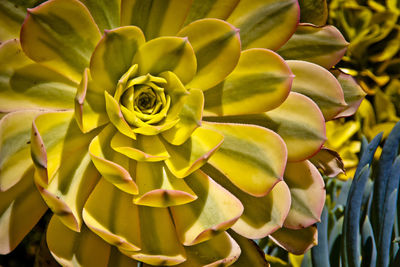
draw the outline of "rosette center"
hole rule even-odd
[[[122,77],[118,85],[114,98],[119,103],[121,111],[125,119],[131,126],[140,127],[145,123],[149,125],[153,125],[162,121],[167,115],[171,103],[171,99],[169,95],[165,93],[164,87],[167,82],[164,78],[153,76],[149,74],[138,76],[135,75],[135,70]]]

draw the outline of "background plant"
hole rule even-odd
[[[362,141],[362,147],[359,164],[355,173],[355,177],[346,181],[338,179],[326,178],[327,190],[327,201],[318,226],[318,246],[314,247],[302,257],[297,258],[284,252],[265,240],[261,240],[260,244],[269,254],[273,254],[272,266],[300,266],[304,267],[311,266],[315,267],[344,266],[398,266],[400,262],[399,240],[400,230],[399,226],[400,212],[398,196],[398,191],[400,175],[400,156],[398,152],[400,140],[400,123],[397,123],[385,141],[378,161],[375,155],[378,147],[381,143],[383,134],[378,134],[369,144],[365,137]]]
[[[380,132],[384,132],[383,138],[386,138],[392,128],[399,119],[399,93],[400,87],[398,65],[400,61],[399,44],[399,1],[372,1],[354,0],[348,1],[334,0],[329,2],[329,21],[343,32],[346,39],[350,42],[349,47],[343,59],[336,67],[353,76],[368,95],[355,116],[354,120],[346,120],[328,125],[328,133],[339,135],[341,141],[333,145],[342,145],[338,150],[342,150],[341,154],[344,159],[348,172],[348,177],[352,177],[357,163],[355,153],[359,152],[361,136],[365,135],[369,141]],[[377,156],[379,156],[381,148],[378,148]],[[340,178],[347,178],[343,174]]]
[[[318,225],[319,233],[319,245],[311,250],[311,262],[304,266],[336,266],[340,263],[344,266],[397,266],[400,262],[400,256],[398,243],[399,237],[399,215],[398,192],[400,173],[400,157],[398,153],[400,138],[400,123],[397,123],[385,141],[379,160],[374,161],[374,155],[382,137],[382,133],[376,136],[369,144],[363,139],[362,151],[359,164],[354,179],[344,182],[337,180],[328,181],[329,198],[322,216],[322,222]]]

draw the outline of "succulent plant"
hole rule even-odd
[[[281,250],[271,243],[264,239],[260,241],[260,246],[267,252],[271,254],[268,258],[271,262],[271,266],[291,266],[314,267],[345,266],[396,266],[400,265],[399,236],[399,208],[398,191],[400,176],[400,156],[398,152],[400,141],[400,122],[398,122],[385,141],[382,150],[377,158],[377,150],[382,141],[383,133],[378,134],[369,144],[365,136],[362,140],[362,146],[359,165],[357,167],[354,178],[346,181],[326,177],[327,195],[327,200],[321,216],[321,222],[317,223],[318,233],[318,246],[314,246],[304,256],[298,257]]]
[[[359,164],[354,177],[346,182],[333,179],[329,181],[327,186],[329,194],[327,204],[322,215],[321,222],[318,226],[319,240],[319,245],[311,249],[311,257],[304,262],[304,266],[338,266],[341,262],[341,266],[398,266],[400,262],[400,255],[398,243],[399,231],[398,222],[399,218],[398,193],[400,174],[400,158],[398,151],[400,140],[400,123],[397,123],[385,142],[379,160],[375,161],[374,156],[382,138],[382,132],[378,135],[368,144],[367,139],[363,139],[362,151]]]
[[[267,263],[252,239],[268,236],[292,253],[303,253],[317,242],[317,231],[314,223],[319,221],[325,198],[324,182],[318,170],[308,159],[318,153],[325,141],[325,121],[354,112],[363,96],[352,87],[347,91],[327,69],[338,63],[348,44],[335,28],[299,24],[299,6],[296,0],[168,1],[135,1],[49,0],[28,11],[17,39],[18,31],[11,27],[20,22],[16,14],[21,11],[8,1],[1,1],[0,8],[9,27],[0,36],[6,39],[0,47],[0,110],[3,114],[0,124],[0,254],[12,251],[49,208],[54,213],[47,228],[47,244],[56,261],[65,266],[122,266],[135,264],[197,266],[208,264],[262,266]]]

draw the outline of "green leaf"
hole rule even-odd
[[[102,178],[90,195],[84,207],[83,216],[85,223],[92,231],[109,243],[121,249],[132,251],[140,250],[140,241],[139,218],[138,209],[136,205],[132,203],[131,195],[120,190],[113,185]]]
[[[96,0],[79,0],[87,7],[100,30],[102,32],[107,29],[112,29],[116,28],[120,26],[120,21],[121,1],[117,0],[100,0],[102,1]]]
[[[183,178],[201,167],[218,149],[223,142],[224,138],[219,132],[201,127],[200,127],[195,130],[191,136],[186,142],[179,146],[173,146],[164,141],[164,144],[171,158],[166,159],[165,163],[170,171],[178,178]]]
[[[144,162],[149,162],[162,161],[170,157],[165,148],[163,144],[160,140],[158,136],[149,136],[139,135],[136,141],[122,134],[117,132],[111,140],[110,144],[113,149],[118,152],[124,155],[137,161]]]
[[[366,216],[364,222],[362,226],[362,257],[361,264],[364,266],[369,266],[371,267],[376,266],[377,250],[373,231],[372,226],[371,224],[368,216]]]
[[[107,265],[110,253],[110,246],[86,227],[83,227],[81,233],[76,233],[68,228],[55,216],[53,216],[48,226],[46,236],[47,244],[53,256],[58,262],[64,266],[75,266],[79,267],[88,266],[93,266],[106,267]]]
[[[36,224],[48,208],[47,207],[37,190],[33,181],[34,170],[31,168],[25,172],[25,173],[18,183],[6,191],[0,192],[0,254],[8,254],[17,246]]]
[[[138,194],[138,188],[136,184],[133,180],[128,170],[130,170],[132,163],[130,159],[116,152],[112,149],[110,145],[111,139],[114,135],[116,131],[110,124],[107,127],[103,129],[101,133],[94,138],[91,142],[89,148],[88,148],[93,162],[97,169],[102,175],[105,179],[112,183],[121,190],[131,194]]]
[[[26,15],[26,9],[33,7],[39,4],[45,0],[5,0],[0,2],[0,42],[2,42],[14,38],[19,38],[20,29]]]
[[[18,40],[10,40],[0,45],[0,62],[5,63],[0,65],[0,74],[1,78],[0,85],[0,110],[4,112],[26,109],[69,109],[73,107],[73,100],[77,84],[64,76],[42,65],[35,63],[25,56],[21,48]]]
[[[187,37],[195,52],[197,61],[197,72],[192,81],[187,84],[187,88],[196,88],[204,90],[204,91],[214,86],[223,80],[235,67],[238,62],[240,56],[241,46],[239,34],[236,28],[222,20],[212,19],[203,19],[191,23],[178,32],[177,36]]]
[[[132,252],[124,250],[121,250],[122,253],[134,259],[152,265],[176,265],[185,261],[186,259],[186,255],[184,247],[180,243],[176,234],[175,228],[167,208],[157,208],[142,206],[138,206],[139,210],[141,243],[141,250],[136,252]]]
[[[183,263],[176,266],[182,267],[203,266],[226,266],[230,265],[235,262],[241,253],[241,248],[235,241],[232,237],[225,232],[222,232],[209,240],[196,245],[185,247],[186,252],[187,256],[187,260]]]
[[[309,97],[316,103],[322,112],[326,121],[333,119],[346,107],[344,96],[341,86],[337,79],[327,70],[315,64],[305,61],[291,60],[287,62],[295,77],[292,86],[292,91],[300,93]],[[325,86],[321,86],[322,83]]]
[[[238,64],[231,74],[222,82],[204,93],[205,99],[205,116],[223,116],[261,113],[278,107],[288,96],[293,78],[293,74],[282,58],[272,51],[264,49],[250,49],[242,52]]]
[[[149,41],[139,48],[139,49],[133,60],[133,64],[138,64],[139,68],[139,75],[151,74],[156,76],[165,71],[170,71],[177,75],[181,82],[185,84],[192,80],[196,72],[196,57],[192,47],[187,38],[173,37],[160,37]]]
[[[196,200],[198,197],[186,183],[186,180],[175,177],[167,168],[163,163],[152,163],[138,162],[136,168],[136,182],[139,188],[139,194],[133,197],[133,202],[138,205],[143,205],[153,207],[167,207],[185,204]]]
[[[310,99],[300,94],[292,92],[283,104],[277,108],[264,114],[269,118],[266,122],[268,128],[274,131],[282,137],[286,144],[288,151],[288,161],[298,161],[306,159],[315,154],[321,147],[326,140],[324,120],[321,112],[316,104]]]
[[[285,45],[281,47],[278,51],[279,54],[286,59],[299,60],[305,60],[319,65],[328,69],[338,63],[345,53],[348,44],[340,32],[333,26],[328,25],[328,26],[319,27],[309,24],[300,24],[297,28],[294,34]]]
[[[281,181],[277,183],[267,195],[262,197],[254,197],[242,191],[234,185],[220,172],[209,164],[207,164],[201,169],[212,177],[215,181],[226,189],[239,199],[244,208],[243,213],[237,222],[232,227],[233,230],[244,237],[254,239],[262,238],[272,233],[281,227],[289,211],[291,202],[290,192],[285,182]]]
[[[227,176],[230,181],[246,193],[259,197],[264,196],[273,188],[275,184],[282,180],[287,158],[287,152],[286,147],[282,139],[274,132],[264,128],[252,125],[229,124],[215,123],[203,123],[204,127],[218,132],[224,136],[224,141],[218,151],[209,159],[209,163]]]
[[[308,250],[313,246],[317,245],[317,239],[318,234],[317,227],[311,226],[303,229],[295,230],[286,228],[282,228],[273,233],[270,237],[273,241],[286,250],[296,255],[304,254]]]
[[[311,251],[313,266],[318,267],[330,267],[329,257],[328,240],[328,210],[325,206],[321,216],[321,222],[317,224],[318,234],[318,246],[312,247]]]
[[[332,73],[336,78],[339,82],[343,91],[345,101],[348,105],[335,117],[345,117],[353,115],[357,110],[360,105],[366,94],[363,89],[359,86],[353,77],[338,70],[333,70]]]
[[[84,69],[88,66],[90,57],[97,43],[101,37],[99,30],[86,7],[77,0],[65,1],[67,0],[51,0],[33,9],[28,10],[28,15],[25,20],[21,32],[21,45],[25,53],[32,59],[54,70],[61,72],[74,81],[79,82]]]
[[[237,116],[215,117],[206,117],[208,121],[245,124],[252,124],[261,126],[272,130],[280,136],[284,140],[288,150],[288,161],[300,161],[311,157],[319,151],[326,139],[325,128],[325,122],[322,114],[318,107],[312,100],[307,97],[297,93],[291,92],[285,102],[277,108],[271,111],[261,114]]]
[[[119,267],[128,267],[137,266],[138,264],[139,263],[135,260],[128,257],[124,255],[115,247],[111,247],[110,257],[108,262],[108,266]]]
[[[299,18],[299,8],[297,0],[270,0],[266,1],[262,0],[241,0],[233,12],[229,17],[227,21],[240,29],[240,34],[243,48],[252,48],[257,47],[275,50],[279,49],[290,37],[296,29]]]
[[[188,14],[186,18],[185,25],[197,20],[205,18],[215,18],[223,20],[226,20],[236,7],[240,0],[193,0]]]
[[[83,133],[87,133],[96,128],[105,124],[109,122],[109,118],[106,109],[106,105],[103,92],[98,92],[97,90],[93,90],[93,82],[90,74],[90,70],[86,68],[83,75],[81,82],[78,86],[75,98],[75,105],[74,110],[75,118],[80,128]]]
[[[264,252],[258,247],[254,241],[245,238],[240,235],[237,234],[232,231],[229,231],[229,233],[234,239],[237,242],[241,249],[241,253],[239,259],[234,263],[230,266],[236,267],[244,266],[261,267],[268,266],[268,263],[265,258]]]
[[[35,182],[43,198],[52,210],[66,226],[75,231],[80,231],[82,224],[82,220],[81,213],[85,202],[98,180],[100,176],[91,161],[88,150],[88,146],[92,138],[96,135],[96,130],[86,135],[82,134],[70,110],[65,112],[49,113],[40,114],[34,121],[32,137],[31,141],[32,151],[32,158],[37,170],[39,170],[35,176]],[[38,149],[34,149],[34,147],[40,147],[41,153],[37,153]]]
[[[325,184],[321,175],[315,166],[307,160],[302,162],[288,163],[285,170],[284,179],[289,188],[291,197],[291,207],[284,223],[284,227],[292,229],[300,229],[308,227],[320,221],[320,217],[325,203]]]
[[[34,110],[24,110],[10,113],[1,119],[0,124],[0,191],[3,192],[9,189],[20,181],[28,170],[33,167],[33,163],[30,152],[30,139],[32,122],[36,116],[40,114],[42,111]]]
[[[184,205],[175,206],[170,208],[179,239],[183,245],[190,246],[201,243],[207,240],[216,238],[214,236],[231,227],[241,215],[243,211],[243,207],[240,201],[233,195],[201,171],[198,171],[185,178],[185,181],[198,197],[198,199],[194,201]]]
[[[361,207],[363,194],[366,183],[370,174],[370,169],[369,164],[365,164],[361,171],[355,175],[351,186],[347,200],[344,218],[343,232],[342,239],[342,265],[347,266],[354,267],[359,266],[360,262],[359,239],[359,224],[361,213]]]
[[[118,81],[127,70],[131,67],[133,58],[140,47],[145,43],[145,39],[143,33],[138,27],[130,26],[126,26],[110,30],[106,30],[103,36],[97,45],[90,59],[90,70],[91,76],[99,89],[103,91],[105,90],[111,94],[114,94]]]
[[[132,128],[131,127],[125,119],[123,114],[122,113],[119,103],[106,91],[104,91],[106,107],[106,110],[109,118],[111,122],[118,130],[118,131],[127,136],[133,139],[136,139],[136,135]]]
[[[145,35],[148,40],[161,36],[175,36],[182,26],[188,13],[193,1],[169,0],[133,1],[129,0],[122,0],[121,5],[122,5],[121,12],[121,25],[136,25],[144,31]]]
[[[170,143],[174,145],[180,145],[184,143],[191,135],[195,129],[201,125],[201,121],[203,113],[204,99],[203,92],[199,89],[191,89],[186,97],[185,102],[178,116],[180,121],[170,129],[162,132],[162,136]]]

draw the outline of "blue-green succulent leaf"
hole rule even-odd
[[[318,235],[318,246],[313,247],[311,250],[312,259],[312,263],[313,267],[330,267],[329,257],[328,238],[328,211],[326,207],[327,206],[325,206],[321,215],[321,222],[317,223]]]
[[[395,181],[389,182],[389,177],[391,177],[392,164],[398,152],[398,148],[400,140],[400,123],[397,123],[389,135],[382,150],[382,153],[379,162],[379,174],[378,178],[375,182],[374,189],[374,197],[373,210],[375,211],[373,215],[375,220],[373,220],[375,231],[382,225],[383,221],[382,212],[383,214],[384,205],[388,198],[391,192],[387,192],[389,186],[393,188],[393,182],[396,183]]]
[[[376,266],[376,261],[377,253],[374,235],[373,232],[372,226],[368,217],[365,217],[365,219],[362,228],[362,260],[362,266],[368,267],[372,267]]]
[[[378,147],[383,135],[383,133],[379,133],[378,135],[374,137],[372,141],[366,146],[365,151],[362,151],[362,155],[360,160],[356,171],[354,177],[358,177],[359,174],[366,164],[371,164],[373,157],[377,148]],[[364,141],[363,144],[364,146]]]
[[[360,253],[359,248],[359,223],[363,193],[366,183],[370,173],[370,167],[367,163],[353,180],[352,184],[347,201],[346,206],[343,229],[342,244],[342,263],[344,267],[348,266],[351,267],[359,267],[360,263],[360,259],[359,257]],[[367,154],[371,150],[367,150]],[[370,149],[373,146],[369,146]]]

